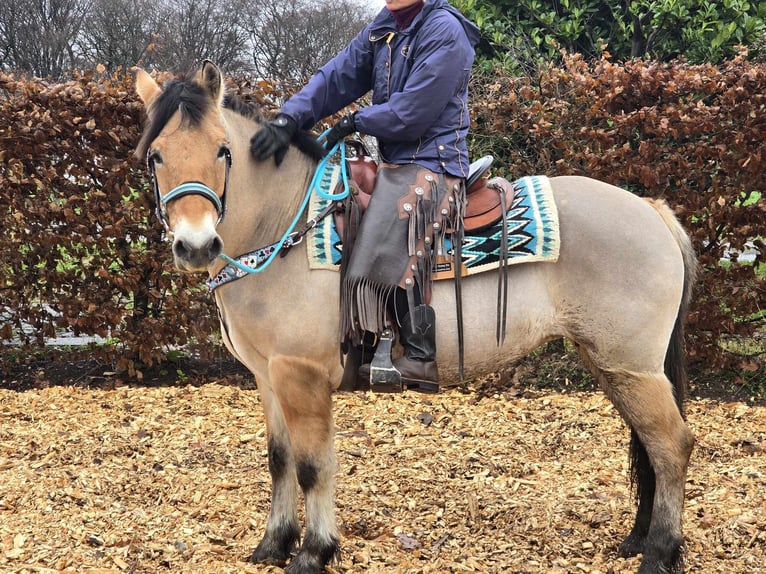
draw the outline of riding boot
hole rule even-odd
[[[439,392],[438,375],[438,370],[436,362],[436,341],[435,312],[431,306],[424,304],[414,306],[411,317],[408,313],[403,319],[399,331],[399,339],[404,349],[404,355],[393,362],[395,368],[400,372],[403,386],[409,389],[424,392]]]

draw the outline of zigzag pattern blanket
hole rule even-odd
[[[558,259],[560,244],[557,210],[553,198],[549,179],[545,176],[528,176],[517,180],[512,183],[515,192],[513,201],[507,212],[505,223],[508,233],[508,247],[507,258],[508,264],[535,262],[554,262]],[[473,232],[464,238],[462,252],[466,272],[469,276],[499,267],[502,221],[479,232]],[[341,258],[342,242],[336,231],[332,217],[326,217],[308,234],[309,248],[309,261],[311,268],[339,270]],[[329,202],[314,194],[309,205],[309,217],[316,216]],[[339,176],[332,170],[328,170],[327,177],[323,178],[328,190],[333,190]],[[451,244],[448,237],[446,248],[451,252]]]

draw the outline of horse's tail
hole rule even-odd
[[[697,259],[689,236],[671,209],[664,200],[646,199],[661,217],[671,232],[682,254],[684,269],[683,291],[674,326],[667,348],[664,364],[664,371],[673,388],[675,400],[680,413],[683,417],[687,382],[684,337],[684,323],[698,270]],[[654,472],[644,445],[640,441],[636,432],[632,429],[630,448],[632,482],[636,489],[635,493],[639,502],[646,494],[650,503],[653,498],[655,482]]]
[[[681,252],[684,266],[684,276],[682,297],[669,343],[664,364],[664,371],[673,386],[677,405],[682,414],[687,382],[686,374],[684,336],[684,323],[697,275],[698,266],[696,256],[689,236],[676,217],[674,213],[664,200],[647,199],[661,217],[671,232]]]

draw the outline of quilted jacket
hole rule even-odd
[[[469,160],[466,141],[469,124],[467,97],[470,72],[474,57],[474,47],[479,41],[479,29],[445,0],[427,0],[423,8],[406,30],[398,31],[390,11],[386,7],[335,57],[317,71],[304,88],[286,102],[281,111],[295,120],[302,129],[311,129],[319,120],[336,112],[372,90],[372,105],[360,108],[355,117],[357,131],[377,137],[382,161],[395,164],[413,163],[435,171],[462,177],[467,176]]]

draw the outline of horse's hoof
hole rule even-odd
[[[284,570],[285,574],[324,574],[326,571],[325,566],[315,559],[307,559],[303,553],[299,553]]]
[[[636,535],[631,532],[619,546],[618,551],[618,556],[625,558],[633,557],[643,553],[645,544],[644,545],[645,539]]]
[[[261,542],[251,555],[248,560],[250,563],[271,566],[285,567],[291,553],[277,552],[268,548]]]
[[[258,564],[266,566],[274,566],[284,568],[287,562],[287,558],[290,556],[283,558],[279,558],[265,554],[259,553],[256,549],[253,553],[246,561],[254,564]]]
[[[650,554],[644,554],[637,574],[685,574],[683,550],[680,547],[672,556],[664,560]]]
[[[304,546],[292,560],[285,569],[285,574],[322,574],[326,572],[325,565],[339,558],[339,544],[336,540],[329,545],[319,547],[314,545],[310,541],[307,545],[304,541]]]
[[[249,559],[249,562],[259,564],[270,565],[284,567],[297,545],[300,535],[300,530],[295,527],[286,527],[279,536],[270,535],[268,532],[260,542],[253,552]]]
[[[674,566],[670,567],[656,560],[648,560],[644,559],[641,563],[637,574],[684,574],[684,566],[682,558]]]
[[[332,561],[338,561],[340,556],[340,544],[338,539],[334,537],[327,539],[322,539],[307,532],[300,550],[285,569],[285,574],[320,574],[325,572],[325,566]]]

